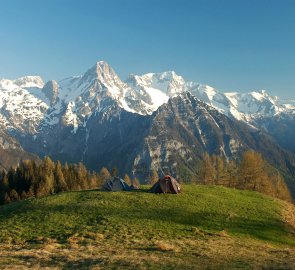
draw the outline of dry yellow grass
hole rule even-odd
[[[281,203],[284,205],[282,209],[283,209],[282,215],[283,219],[290,228],[290,229],[293,233],[295,236],[295,205],[290,204],[283,202]]]
[[[160,241],[159,241],[155,243],[155,250],[167,252],[165,251],[173,251],[175,252],[179,250],[173,245],[166,242]]]
[[[168,241],[159,240],[155,241],[150,241],[146,239],[139,240],[134,242],[127,238],[117,243],[115,238],[86,241],[85,237],[77,236],[70,237],[67,244],[63,245],[57,244],[54,240],[49,240],[34,247],[27,245],[0,245],[0,269],[108,269],[112,268],[117,269],[184,269],[202,269],[206,268],[213,269],[227,269],[231,268],[254,269],[295,269],[295,247],[271,245],[263,242],[251,239],[241,239],[228,236],[224,237],[223,232],[215,235],[197,236],[189,238],[176,239]],[[192,268],[187,268],[189,264]]]

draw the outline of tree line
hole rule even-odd
[[[53,162],[49,157],[45,157],[41,162],[37,163],[31,160],[26,160],[20,163],[17,168],[12,168],[7,172],[3,171],[0,175],[0,204],[7,203],[36,196],[36,197],[58,193],[67,191],[91,189],[96,188],[102,184],[110,175],[109,171],[104,168],[98,173],[88,171],[82,163],[74,164],[68,164],[62,165],[59,161]]]
[[[63,166],[60,161],[55,162],[50,159],[50,157],[45,157],[42,161],[37,163],[32,160],[26,160],[21,162],[16,168],[12,168],[7,172],[4,171],[0,172],[0,204],[8,203],[32,197],[38,197],[62,192],[83,190],[100,188],[106,180],[113,176],[118,176],[118,171],[115,167],[110,171],[104,167],[97,173],[88,171],[83,163],[71,164],[65,163]],[[138,178],[132,178],[127,174],[125,174],[124,179],[127,183],[127,184],[139,187],[140,183]]]
[[[240,160],[227,160],[226,158],[214,155],[204,154],[201,161],[199,163],[195,172],[191,174],[186,173],[179,173],[179,177],[177,180],[184,183],[192,183],[208,185],[220,185],[231,188],[255,191],[287,201],[292,201],[292,197],[283,177],[278,170],[273,167],[263,158],[261,154],[251,150],[244,152]],[[150,184],[154,184],[159,178],[158,174],[156,170],[152,170],[150,174],[149,181]]]
[[[104,182],[112,176],[117,176],[118,172],[116,168],[109,172],[107,168],[103,168],[98,172],[89,172],[82,163],[74,164],[67,164],[62,165],[59,161],[53,162],[49,157],[45,157],[42,161],[38,163],[28,160],[21,162],[17,168],[12,168],[7,172],[0,173],[0,204],[8,203],[12,201],[53,194],[67,191],[92,189],[101,187]],[[251,151],[247,151],[243,155],[240,161],[228,160],[218,156],[205,154],[203,158],[198,165],[198,171],[190,177],[179,177],[180,182],[204,184],[207,185],[220,185],[233,188],[257,191],[265,194],[285,200],[290,201],[293,199],[281,174],[264,160],[261,154]],[[139,178],[132,178],[126,173],[123,179],[130,185],[139,186]],[[153,184],[160,178],[156,170],[152,170],[149,177],[149,184]]]
[[[283,177],[278,170],[273,167],[263,158],[261,154],[253,151],[246,151],[239,161],[232,160],[228,161],[224,158],[218,156],[205,154],[199,166],[199,169],[197,174],[192,181],[208,185],[220,185],[232,188],[256,191],[278,198],[289,201],[292,201],[292,197]]]

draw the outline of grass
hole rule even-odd
[[[236,190],[213,186],[185,185],[180,195],[152,194],[142,191],[108,193],[110,192],[90,191],[72,192],[18,202],[0,207],[0,255],[0,269],[9,266],[25,267],[25,263],[29,263],[28,268],[35,266],[63,269],[97,269],[105,268],[116,269],[156,269],[160,268],[173,269],[235,268],[274,267],[295,268],[295,236],[284,220],[282,212],[287,204],[255,192]],[[260,253],[260,260],[256,257]]]

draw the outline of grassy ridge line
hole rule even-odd
[[[77,234],[100,233],[107,238],[114,238],[121,233],[131,235],[135,238],[156,238],[160,236],[164,239],[183,238],[192,237],[192,231],[196,228],[205,232],[212,233],[224,231],[235,237],[243,237],[263,240],[278,244],[295,245],[295,241],[289,229],[283,221],[282,214],[283,205],[280,201],[256,192],[235,190],[214,186],[184,185],[182,194],[176,195],[159,195],[146,193],[141,191],[112,193],[96,191],[69,192],[57,195],[17,202],[0,207],[0,241],[19,243],[32,242],[41,237],[55,238],[60,243],[66,243],[70,237]]]

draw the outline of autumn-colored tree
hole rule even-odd
[[[215,170],[210,157],[209,154],[205,153],[201,162],[199,174],[200,179],[201,183],[208,184],[206,185],[210,185],[214,184],[215,174]]]
[[[280,174],[277,170],[271,178],[274,188],[273,187],[274,193],[272,194],[268,194],[274,197],[276,197],[280,199],[292,202],[292,197],[290,192],[281,174]]]
[[[76,176],[78,184],[80,189],[85,189],[89,188],[88,183],[88,174],[87,170],[85,166],[82,162],[79,162],[75,169],[76,169],[76,172],[75,172],[77,176]]]
[[[111,176],[115,177],[118,176],[118,169],[115,167],[114,167],[111,172]]]
[[[102,183],[104,182],[111,177],[111,175],[107,168],[103,167],[100,171],[99,174],[100,182]]]
[[[132,185],[135,187],[139,188],[140,186],[140,182],[138,178],[136,176],[132,181]]]
[[[125,182],[130,186],[132,184],[131,181],[130,176],[129,178],[128,174],[125,174],[124,179]]]
[[[267,175],[265,169],[265,162],[262,157],[262,155],[253,151],[247,151],[243,154],[239,170],[239,180],[238,187],[242,189],[244,189],[260,191],[267,181]]]
[[[11,201],[16,201],[20,200],[20,196],[19,195],[15,189],[13,189],[9,191],[8,194]]]
[[[225,159],[223,157],[217,156],[215,159],[215,184],[218,185],[226,185],[226,184],[228,180],[227,163]]]
[[[238,186],[238,168],[237,164],[234,160],[231,160],[227,163],[226,168],[227,175],[224,185],[228,187],[234,188]]]
[[[55,166],[54,176],[55,180],[55,192],[58,192],[56,193],[67,191],[68,189],[63,173],[62,166],[60,162],[61,161],[57,161],[56,165]]]
[[[59,161],[55,163],[48,156],[44,160],[37,164],[33,161],[22,161],[17,168],[12,168],[7,172],[0,172],[0,204],[6,203],[35,196],[47,195],[68,190],[76,190],[94,188],[100,187],[102,183],[111,176],[107,168],[102,168],[100,173],[89,172],[82,163],[68,165],[67,163],[63,166]],[[251,151],[247,151],[243,155],[239,163],[233,160],[229,161],[222,157],[205,154],[200,164],[200,168],[196,174],[194,170],[188,172],[194,174],[194,182],[199,182],[205,184],[215,184],[242,189],[246,189],[258,191],[279,198],[290,201],[291,197],[290,193],[282,175],[265,161],[261,154]],[[152,170],[150,177],[151,183],[158,181],[158,175],[156,170]],[[135,187],[140,185],[138,178],[134,178],[132,182]],[[124,178],[127,183],[130,184],[130,177],[126,174]],[[117,175],[117,170],[113,169],[113,174]]]
[[[39,185],[37,191],[37,196],[52,194],[54,193],[54,183],[55,185],[54,176],[54,164],[52,160],[48,157],[49,156],[45,157],[42,164],[41,163],[40,172],[40,176],[41,180],[39,183]]]

